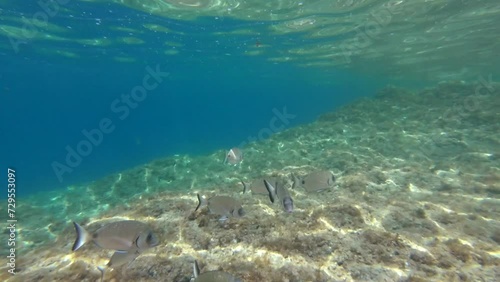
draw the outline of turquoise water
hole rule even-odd
[[[16,249],[0,248],[1,257],[17,254],[15,267],[5,263],[0,269],[0,281],[98,281],[100,273],[95,266],[105,266],[114,252],[86,244],[81,250],[71,251],[75,236],[73,220],[93,233],[110,222],[131,219],[147,223],[160,240],[158,245],[142,251],[135,261],[106,271],[105,281],[190,281],[194,258],[200,262],[203,272],[217,269],[229,272],[247,282],[260,281],[495,281],[500,263],[500,185],[500,100],[498,78],[500,74],[500,4],[493,0],[463,1],[344,0],[290,1],[186,0],[61,0],[30,2],[0,0],[0,157],[3,171],[16,171],[0,177],[16,183],[16,228],[2,233],[16,239]],[[245,216],[224,222],[204,208],[193,213],[198,203],[196,193],[208,197],[222,195],[234,197],[245,208]],[[290,214],[249,184],[262,182],[263,177],[277,179],[294,200],[295,209]],[[300,183],[316,172],[336,178],[319,192]],[[223,162],[232,147],[242,150],[244,159],[234,166]],[[0,209],[4,219],[9,207],[5,204]],[[242,181],[251,192],[243,193]]]
[[[304,40],[304,34],[279,34],[269,31],[279,23],[272,21],[244,21],[230,17],[216,18],[207,16],[191,20],[172,19],[129,8],[116,3],[69,1],[67,5],[53,5],[54,17],[49,16],[46,24],[29,21],[41,9],[38,5],[7,2],[2,6],[1,45],[2,58],[0,80],[2,87],[2,132],[4,143],[2,154],[11,166],[16,167],[22,176],[18,181],[23,187],[18,193],[25,195],[38,191],[63,189],[69,185],[86,182],[157,158],[174,154],[197,154],[208,153],[216,149],[236,146],[252,132],[257,132],[268,123],[273,114],[271,109],[284,107],[297,116],[287,127],[312,121],[320,114],[359,97],[373,95],[373,90],[385,85],[384,79],[358,76],[348,70],[339,70],[329,67],[300,67],[297,63],[271,60],[282,56],[290,48],[325,40],[314,39]],[[53,162],[63,163],[68,152],[66,145],[76,149],[77,143],[85,138],[81,131],[96,128],[100,120],[110,117],[117,126],[78,166],[59,179],[52,166]],[[111,103],[141,83],[148,66],[168,72],[170,76],[147,94],[147,98],[123,120],[118,119],[122,113],[113,113]],[[28,21],[20,20],[24,16]]]

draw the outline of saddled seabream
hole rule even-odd
[[[229,273],[221,271],[211,271],[205,272],[200,274],[200,270],[198,264],[199,263],[195,260],[193,267],[193,270],[194,282],[242,282],[242,280],[236,277]]]
[[[235,148],[230,149],[227,153],[224,162],[224,164],[228,163],[232,165],[236,165],[242,162],[243,160],[243,153],[240,149],[235,147]]]
[[[115,251],[109,261],[106,265],[106,267],[111,268],[115,268],[128,263],[131,263],[144,251],[137,248],[133,248],[127,251]],[[101,282],[103,281],[105,273],[105,267],[98,266],[97,268],[101,273]]]
[[[289,193],[287,189],[282,183],[278,182],[276,182],[273,184],[264,179],[264,184],[268,192],[271,202],[273,203],[278,199],[286,212],[290,213],[292,212],[294,207],[293,200]]]
[[[75,222],[73,222],[76,231],[77,237],[72,248],[73,251],[75,251],[85,244],[91,241],[101,248],[114,250],[125,251],[135,248],[142,250],[154,247],[159,244],[159,240],[148,225],[142,222],[133,220],[126,220],[109,223],[103,226],[93,233],[90,233],[81,226]]]
[[[75,222],[73,222],[76,231],[77,237],[72,248],[73,252],[77,250],[87,243],[91,241],[101,248],[115,250],[115,252],[108,263],[106,267],[117,267],[126,263],[129,263],[136,259],[144,250],[157,246],[159,243],[158,237],[156,236],[148,225],[142,222],[133,220],[127,220],[109,223],[103,226],[96,231],[91,233]],[[104,267],[98,267],[102,274],[101,281],[104,274]]]
[[[242,217],[245,213],[240,201],[232,197],[228,196],[214,196],[208,199],[206,199],[198,194],[197,195],[198,201],[199,201],[198,205],[195,210],[196,211],[201,208],[206,206],[212,214],[220,215],[221,216],[220,220],[223,221],[230,217]]]
[[[301,179],[295,179],[295,181],[298,181],[303,188],[308,192],[319,192],[323,190],[327,189],[333,186],[335,179],[334,175],[329,171],[314,171],[310,173]]]

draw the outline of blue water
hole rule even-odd
[[[356,76],[344,71],[328,69],[310,69],[287,63],[274,63],[261,56],[231,56],[242,44],[273,43],[274,52],[279,52],[279,45],[294,42],[294,37],[280,38],[263,35],[256,38],[245,36],[218,37],[206,36],[208,32],[223,31],[231,27],[245,25],[264,27],[273,23],[253,23],[204,18],[188,23],[161,18],[113,5],[107,7],[113,14],[101,9],[99,5],[78,2],[75,8],[84,12],[79,20],[63,15],[51,19],[51,23],[61,26],[71,26],[67,38],[123,37],[123,32],[107,29],[106,24],[116,23],[129,28],[140,28],[145,22],[163,25],[185,35],[159,34],[146,29],[141,37],[148,44],[105,47],[83,46],[70,42],[32,41],[19,45],[19,53],[10,48],[2,50],[0,77],[2,92],[0,96],[0,132],[2,140],[1,152],[4,168],[14,167],[18,174],[18,195],[27,195],[36,192],[67,188],[69,185],[87,183],[114,172],[122,171],[155,159],[175,154],[199,155],[236,146],[269,125],[274,108],[281,110],[285,107],[289,113],[296,116],[287,127],[314,121],[317,116],[362,96],[372,95],[384,82]],[[53,162],[65,164],[68,146],[76,150],[79,142],[86,139],[82,131],[96,129],[103,118],[109,118],[115,128],[113,132],[103,135],[102,143],[92,146],[92,152],[59,178],[54,171]],[[149,91],[146,98],[121,121],[119,113],[111,109],[112,102],[142,83],[148,66],[171,74],[153,90]],[[184,43],[183,51],[177,56],[167,57],[162,54],[169,36]],[[37,48],[54,48],[79,54],[80,58],[69,58],[36,52]],[[115,62],[113,56],[126,56],[135,58],[136,62]],[[1,43],[8,43],[8,38],[0,37]],[[95,24],[94,18],[101,18],[100,25]],[[29,7],[18,7],[26,13]],[[318,77],[313,84],[309,78]],[[328,79],[329,85],[321,82]]]

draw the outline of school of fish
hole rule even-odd
[[[103,282],[106,268],[115,268],[133,261],[144,252],[161,244],[157,235],[146,223],[133,220],[117,220],[104,225],[91,233],[77,223],[73,222],[76,233],[76,238],[71,251],[76,251],[87,243],[92,242],[98,247],[115,251],[105,267],[97,266],[101,274],[100,282]],[[289,190],[301,187],[308,193],[320,192],[333,186],[336,179],[332,172],[325,170],[311,171],[307,176],[301,177],[291,174],[292,180],[292,186],[288,185],[290,181],[273,176],[266,176],[255,179],[248,183],[241,180],[243,187],[243,193],[251,192],[251,194],[268,196],[271,203],[278,202],[286,213],[292,213],[294,209],[294,202]],[[218,195],[207,198],[197,193],[198,204],[194,211],[195,213],[206,207],[210,214],[220,216],[219,221],[223,223],[232,218],[238,218],[245,215],[243,204],[236,198],[224,195]],[[212,271],[200,273],[198,262],[194,259],[193,268],[193,282],[241,282],[242,280],[229,273],[218,271]],[[231,148],[224,158],[224,164],[237,165],[243,161],[243,152],[237,148]]]

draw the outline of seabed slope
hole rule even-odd
[[[444,84],[415,93],[391,87],[382,90],[372,99],[364,99],[321,117],[314,123],[281,132],[264,141],[244,147],[245,161],[237,167],[223,166],[224,151],[201,157],[173,156],[86,185],[23,200],[18,208],[20,221],[17,275],[9,278],[3,268],[0,279],[10,281],[98,281],[100,276],[97,265],[105,265],[112,253],[90,245],[71,253],[75,234],[70,221],[75,220],[94,230],[107,221],[128,218],[148,222],[160,236],[162,243],[139,257],[129,265],[106,271],[105,281],[190,281],[193,259],[199,259],[203,271],[219,269],[232,273],[246,281],[493,281],[500,277],[500,87],[497,83],[477,94],[477,86],[457,82]],[[333,187],[320,193],[308,193],[300,187],[291,191],[297,209],[288,215],[277,205],[272,205],[265,195],[242,194],[240,179],[249,181],[260,176],[273,175],[287,178],[292,173],[302,176],[317,169],[331,170],[338,179]],[[205,210],[194,214],[197,192],[207,195],[231,195],[243,201],[246,216],[222,224]]]

